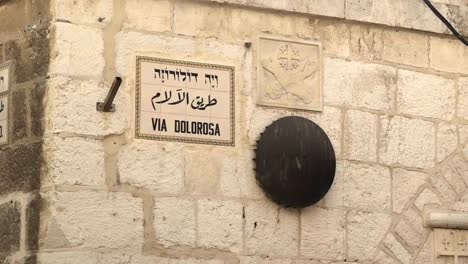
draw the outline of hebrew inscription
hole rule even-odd
[[[9,64],[0,65],[0,146],[8,143],[9,129],[9,123],[8,119],[9,115],[9,101],[10,79],[10,69]]]
[[[278,39],[261,37],[259,40],[258,53],[258,104],[268,106],[320,111],[322,110],[322,69],[321,46],[317,43]]]
[[[233,146],[234,142],[235,113],[234,104],[234,68],[229,66],[170,60],[147,57],[137,57],[136,122],[136,137],[146,139]]]
[[[434,229],[434,237],[435,259],[435,264],[468,264],[468,230],[462,230],[440,229]]]

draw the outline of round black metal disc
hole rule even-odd
[[[336,161],[333,147],[326,133],[316,124],[305,118],[293,116],[282,118],[274,122],[264,130],[258,142],[256,152],[256,179],[260,186],[270,199],[283,206],[300,208],[312,205],[321,200],[329,190],[333,182],[336,168]]]

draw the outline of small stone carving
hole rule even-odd
[[[300,109],[322,111],[322,67],[321,48],[320,44],[309,42],[305,42],[261,37],[259,40],[258,53],[258,104],[262,105]]]
[[[437,264],[461,264],[468,263],[468,231],[466,230],[439,229],[435,229],[434,241],[436,257],[435,262]]]

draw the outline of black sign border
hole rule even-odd
[[[164,141],[199,144],[226,146],[235,147],[235,135],[236,131],[235,122],[235,78],[235,67],[231,66],[203,63],[188,61],[176,60],[144,56],[136,56],[136,79],[135,102],[135,138],[140,139]],[[231,120],[230,124],[231,128],[231,138],[229,141],[223,140],[216,140],[198,139],[170,136],[160,136],[144,134],[140,132],[140,128],[141,90],[141,62],[148,62],[163,63],[173,65],[181,66],[198,67],[210,69],[229,70],[231,77],[231,100],[230,114]]]

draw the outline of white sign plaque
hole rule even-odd
[[[136,138],[193,143],[234,146],[235,142],[235,105],[234,67],[228,66],[137,56],[136,85]]]
[[[9,64],[5,65],[0,65],[0,94],[7,92],[9,89],[9,83],[10,75]]]

